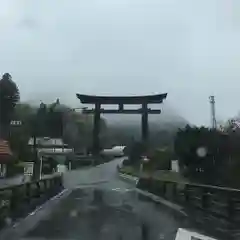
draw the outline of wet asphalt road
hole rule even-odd
[[[135,184],[124,181],[120,179],[116,171],[116,167],[120,160],[115,161],[87,170],[69,172],[65,174],[64,179],[66,188],[71,189],[68,193],[50,203],[51,205],[45,207],[38,212],[31,214],[30,219],[24,219],[25,223],[21,223],[12,230],[16,233],[9,236],[5,235],[6,239],[11,239],[40,240],[44,239],[75,240],[136,240],[144,239],[151,240],[160,239],[171,240],[175,239],[177,229],[188,225],[183,216],[169,209],[162,205],[156,204],[135,192]]]

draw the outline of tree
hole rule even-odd
[[[21,125],[11,125],[10,127],[10,131],[9,142],[11,149],[18,160],[22,161],[26,161],[30,159],[31,155],[30,150],[28,144],[29,138],[32,137],[32,120],[36,113],[36,108],[33,107],[26,103],[18,103],[15,108],[15,109],[12,120],[21,121]]]
[[[202,182],[214,184],[220,179],[222,170],[227,159],[230,153],[227,148],[228,144],[228,137],[223,133],[213,129],[192,127],[192,128],[188,126],[184,129],[180,130],[177,134],[175,140],[175,152],[178,157],[180,166],[183,171],[184,169],[184,174],[192,180]],[[203,156],[199,156],[198,151],[201,148],[206,149],[206,154]]]
[[[144,144],[141,142],[135,142],[133,143],[129,146],[125,147],[124,151],[124,155],[125,154],[127,155],[129,160],[132,165],[139,165],[141,161],[141,155],[142,157],[145,153],[145,151]]]
[[[47,117],[48,119],[47,113],[48,115],[47,105],[43,103],[41,103],[39,108],[34,116],[33,115],[32,122],[32,134],[37,136],[38,137],[47,137],[48,135],[48,129],[47,125],[48,121]]]
[[[60,110],[53,107],[49,107],[47,113],[46,125],[48,134],[48,136],[50,136],[54,138],[62,138],[63,134],[63,118],[64,112]]]
[[[173,153],[171,149],[166,147],[167,148],[159,148],[152,151],[148,156],[148,158],[151,160],[145,164],[145,165],[147,169],[158,170],[170,170],[171,168],[171,160],[173,160]]]
[[[12,77],[9,73],[5,73],[0,81],[0,132],[0,137],[4,138],[8,138],[9,132],[9,128],[10,124],[16,105],[19,101],[20,97],[19,90],[16,84],[12,81]]]

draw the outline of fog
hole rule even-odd
[[[20,89],[22,101],[37,103],[41,101],[50,102],[58,98],[64,103],[74,107],[80,106],[75,93],[107,95],[132,95],[162,93],[169,93],[166,102],[168,111],[172,112],[174,116],[179,116],[194,124],[201,125],[210,125],[210,116],[209,95],[216,95],[217,120],[224,120],[239,113],[239,86],[240,70],[239,66],[240,54],[240,14],[240,0],[229,1],[223,0],[124,0],[50,0],[33,1],[23,0],[0,0],[0,28],[1,32],[0,45],[0,64],[2,73],[9,72]]]

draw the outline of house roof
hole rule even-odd
[[[41,155],[47,154],[56,155],[60,154],[61,155],[72,153],[74,152],[73,149],[69,148],[40,148],[39,150],[38,148],[38,153]]]
[[[0,139],[0,155],[13,155],[11,151],[7,141]]]
[[[76,94],[77,98],[84,104],[93,104],[97,103],[106,104],[141,104],[142,102],[153,103],[162,103],[165,98],[166,100],[167,94],[168,93],[164,93],[162,94],[149,95],[141,96],[98,96],[92,95]]]
[[[37,136],[36,140],[36,144],[39,145],[48,147],[49,146],[66,146],[61,138],[56,138],[42,137],[38,138]],[[34,139],[32,138],[30,138],[28,142],[28,145],[34,145]]]
[[[0,139],[0,165],[1,163],[5,163],[7,162],[12,158],[13,154],[9,146],[8,142],[2,139]]]

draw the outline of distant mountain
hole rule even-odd
[[[165,103],[161,108],[162,112],[161,114],[157,115],[149,115],[149,125],[150,129],[163,129],[178,128],[183,127],[187,124],[189,124],[190,123],[175,110]],[[108,127],[120,127],[122,128],[123,126],[134,127],[139,128],[141,125],[141,115],[113,115],[109,116],[109,115],[104,116],[104,117],[107,121]]]
[[[162,108],[162,113],[159,115],[153,115],[149,116],[149,132],[150,130],[149,140],[152,147],[167,146],[172,146],[175,134],[178,129],[186,126],[189,122],[168,106],[164,105]],[[133,141],[137,140],[141,140],[141,116],[139,115],[104,115],[107,123],[107,139],[110,139],[109,143],[113,143],[117,145],[122,144],[127,145]]]

